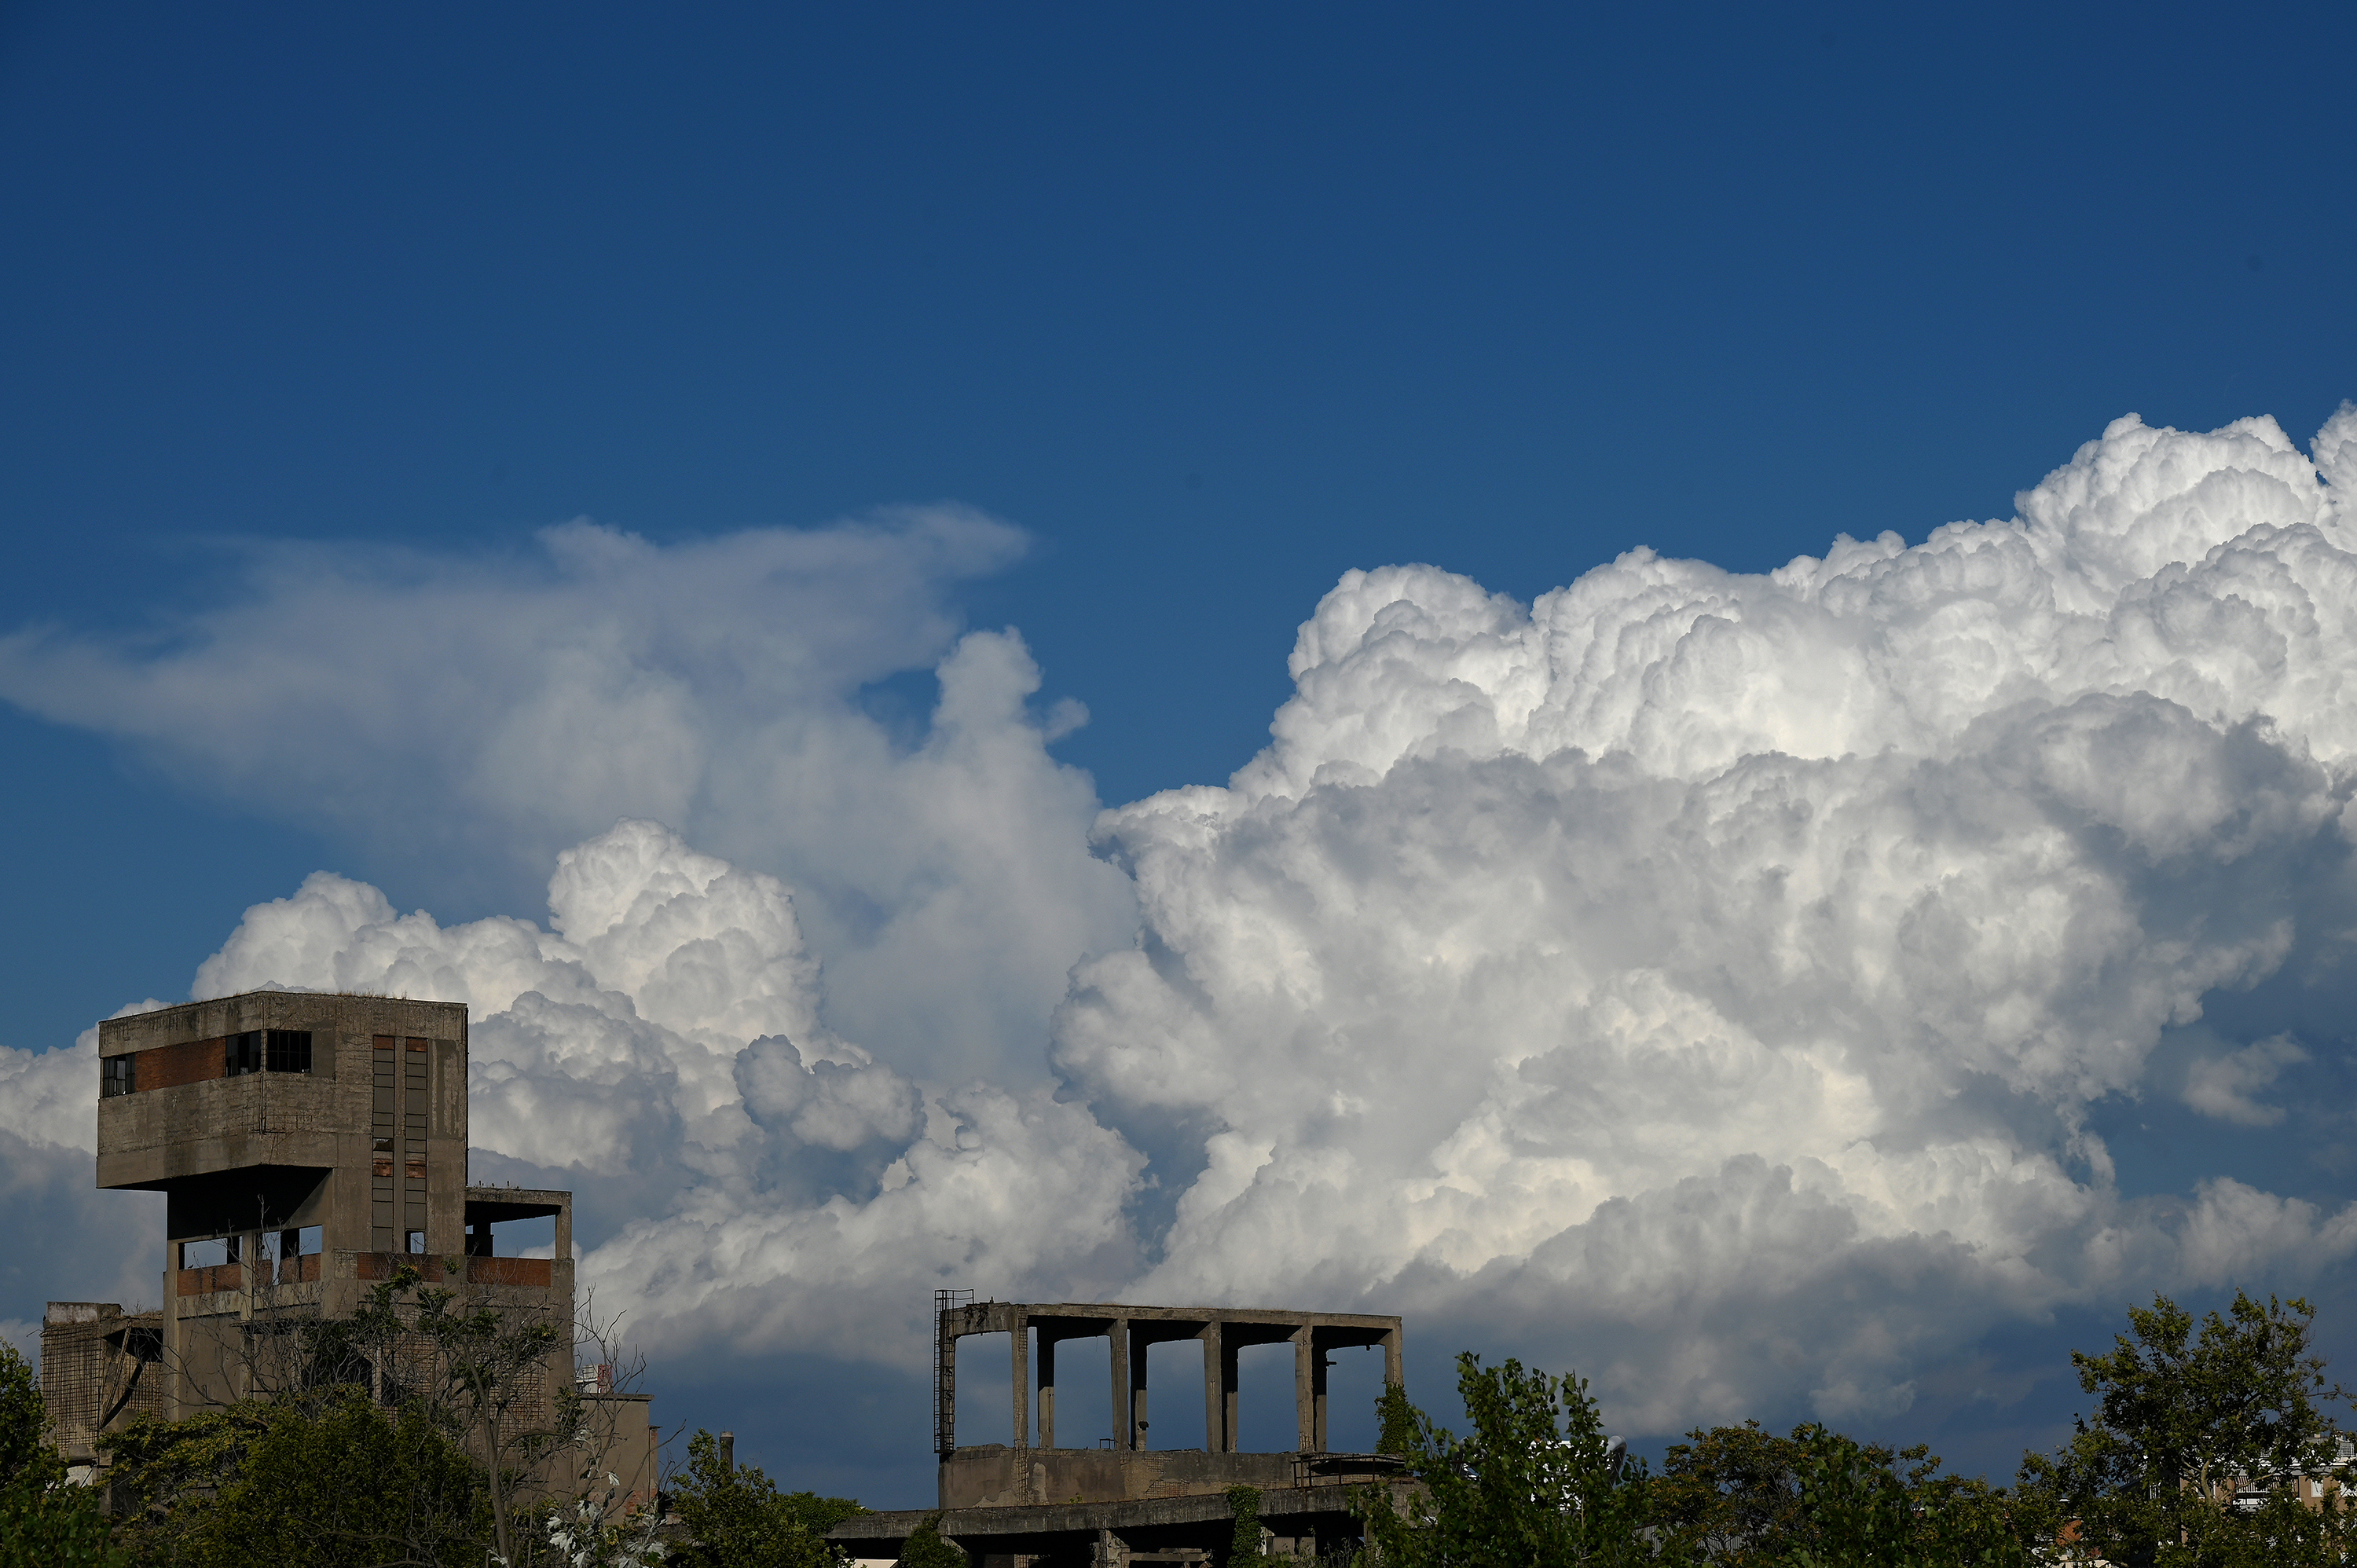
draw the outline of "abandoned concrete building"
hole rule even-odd
[[[42,1327],[40,1380],[54,1442],[70,1466],[98,1466],[97,1436],[144,1413],[175,1419],[267,1391],[287,1325],[348,1315],[402,1264],[472,1304],[543,1316],[569,1329],[576,1318],[571,1193],[467,1185],[468,1011],[459,1004],[265,990],[102,1022],[96,1185],[167,1195],[160,1309],[127,1314],[115,1303],[50,1302]],[[606,1439],[607,1465],[650,1498],[657,1480],[647,1396],[600,1390],[592,1377],[577,1384]],[[574,1372],[571,1332],[563,1334],[516,1419],[545,1418]],[[552,1221],[550,1257],[504,1255],[494,1244],[500,1226]]]
[[[1329,1557],[1358,1542],[1360,1526],[1349,1509],[1351,1488],[1400,1481],[1400,1462],[1387,1455],[1328,1450],[1328,1352],[1348,1347],[1381,1348],[1384,1382],[1402,1383],[1402,1320],[1394,1316],[1280,1310],[985,1302],[947,1291],[936,1296],[933,1435],[939,1465],[939,1531],[980,1560],[981,1568],[1019,1568],[1017,1560],[1125,1568],[1126,1564],[1225,1562],[1234,1526],[1229,1487],[1256,1488],[1267,1552],[1283,1556]],[[1011,1442],[968,1445],[957,1443],[957,1343],[967,1336],[1006,1334],[1011,1352]],[[1147,1348],[1179,1339],[1201,1345],[1204,1447],[1151,1449],[1146,1388]],[[1239,1351],[1263,1344],[1292,1347],[1295,1448],[1275,1452],[1241,1451]],[[1109,1355],[1113,1437],[1086,1447],[1058,1445],[1059,1348],[1099,1338]],[[856,1559],[896,1559],[910,1532],[934,1509],[867,1514],[836,1526],[832,1537]]]

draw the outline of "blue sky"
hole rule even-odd
[[[2193,432],[2266,413],[2302,443],[2357,389],[2347,70],[2357,25],[2347,8],[1657,8],[1289,6],[1178,11],[554,7],[239,10],[29,4],[0,15],[0,634],[54,628],[153,660],[278,607],[253,564],[308,541],[380,582],[542,569],[537,531],[583,516],[668,550],[754,528],[813,529],[888,504],[963,503],[1016,525],[1025,542],[942,581],[940,613],[974,628],[1017,628],[1043,674],[1032,710],[1077,698],[1090,720],[1047,744],[1109,806],[1228,777],[1266,745],[1297,628],[1347,569],[1426,562],[1526,602],[1637,546],[1756,574],[1832,542],[1993,517],[2122,413]],[[330,868],[449,922],[538,911],[545,875],[311,811],[153,732],[0,707],[12,816],[0,949],[11,1047],[46,1051],[127,1001],[178,997],[248,908]],[[2265,1186],[2268,1136],[2178,1109],[2134,1118],[2112,1101],[2123,1180],[2160,1191],[2229,1167]],[[909,747],[925,736],[943,642],[862,669],[856,705]],[[392,618],[350,627],[361,644],[419,634]],[[2309,1174],[2275,1188],[2322,1196],[2342,1179]]]
[[[1851,534],[2005,514],[2013,493],[2121,412],[2195,429],[2262,411],[2311,431],[2345,394],[2356,322],[2340,307],[2353,220],[2331,177],[2352,129],[2337,6],[2230,27],[2209,10],[1563,9],[1284,8],[1154,17],[1082,7],[836,16],[715,6],[657,21],[623,8],[317,12],[29,5],[0,22],[0,170],[9,226],[0,510],[12,542],[5,618],[148,629],[247,536],[425,542],[495,553],[578,514],[660,539],[829,519],[885,502],[959,499],[1015,521],[1039,539],[1032,559],[965,596],[974,624],[1016,624],[1093,721],[1060,745],[1111,801],[1225,775],[1261,745],[1293,626],[1346,566],[1425,559],[1528,597],[1635,543],[1758,570]],[[37,829],[14,854],[13,983],[44,1039],[181,975],[191,940],[336,849],[216,800],[201,808],[125,758],[8,721]],[[200,866],[176,910],[107,911],[104,952],[87,940],[109,870]],[[430,868],[367,865],[409,903],[436,890]]]

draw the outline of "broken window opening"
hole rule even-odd
[[[1337,1453],[1367,1453],[1374,1451],[1380,1432],[1377,1404],[1383,1389],[1384,1355],[1380,1346],[1335,1347],[1322,1351],[1327,1366],[1327,1450]]]
[[[312,1069],[312,1034],[308,1031],[267,1030],[248,1031],[228,1036],[225,1042],[225,1076],[233,1078],[264,1071],[308,1074]]]
[[[1012,1391],[1010,1336],[1005,1332],[963,1336],[957,1343],[955,1440],[961,1446],[1008,1443],[1009,1439]]]
[[[542,1216],[521,1219],[504,1220],[496,1223],[478,1219],[468,1221],[465,1250],[469,1256],[500,1256],[516,1258],[554,1258],[554,1217]]]
[[[136,1084],[136,1055],[126,1055],[102,1059],[101,1099],[113,1098],[135,1092]]]
[[[1238,1402],[1236,1448],[1238,1452],[1283,1453],[1299,1449],[1297,1407],[1295,1348],[1289,1342],[1280,1341],[1237,1347]]]
[[[1137,1348],[1146,1360],[1147,1412],[1154,1418],[1150,1430],[1146,1421],[1140,1421],[1140,1446],[1159,1449],[1206,1448],[1202,1340],[1191,1338],[1158,1341]]]
[[[1110,1338],[1104,1335],[1058,1338],[1051,1353],[1035,1347],[1032,1361],[1035,1385],[1032,1405],[1039,1431],[1039,1445],[1066,1449],[1112,1447]],[[1039,1379],[1053,1376],[1052,1444],[1048,1402],[1036,1386]]]

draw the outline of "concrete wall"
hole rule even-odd
[[[1215,1494],[1240,1484],[1268,1489],[1294,1484],[1295,1455],[1288,1454],[1212,1454],[1199,1450],[1127,1451],[1110,1449],[1019,1449],[993,1444],[958,1449],[941,1462],[939,1504],[942,1509],[1064,1504]]]

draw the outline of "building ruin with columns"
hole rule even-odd
[[[1277,1309],[978,1302],[944,1291],[934,1310],[934,1444],[938,1463],[939,1530],[989,1568],[1045,1564],[1208,1563],[1227,1559],[1235,1520],[1230,1488],[1254,1488],[1267,1551],[1281,1556],[1333,1556],[1357,1543],[1360,1527],[1349,1506],[1353,1488],[1398,1481],[1401,1463],[1388,1455],[1332,1452],[1328,1445],[1328,1353],[1342,1348],[1380,1348],[1386,1384],[1403,1384],[1403,1321],[1395,1316]],[[1205,1442],[1202,1447],[1153,1448],[1146,1382],[1147,1348],[1168,1340],[1200,1343]],[[958,1443],[957,1347],[962,1338],[1006,1334],[1012,1395],[1008,1443]],[[1294,1448],[1271,1452],[1241,1449],[1239,1352],[1253,1346],[1291,1347]],[[1059,1444],[1059,1369],[1082,1343],[1103,1340],[1109,1363],[1113,1437],[1088,1447]],[[934,1509],[867,1514],[837,1526],[832,1537],[857,1559],[897,1558],[909,1532]]]

